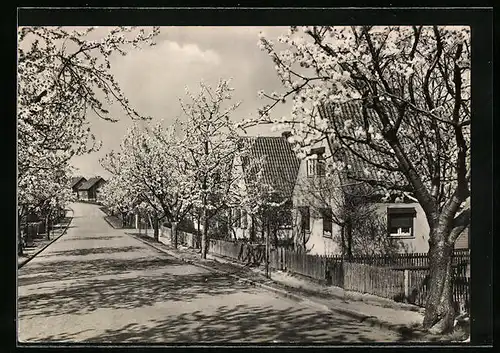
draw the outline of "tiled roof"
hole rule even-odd
[[[252,142],[248,156],[245,156],[242,161],[243,168],[247,167],[251,158],[258,159],[264,157],[265,161],[263,168],[263,176],[264,182],[270,185],[281,195],[288,198],[292,196],[293,190],[297,177],[300,164],[300,160],[292,149],[291,144],[283,137],[277,137],[260,136],[256,137],[249,137],[241,138]]]
[[[79,190],[88,190],[101,180],[105,181],[104,180],[104,179],[100,177],[94,177],[89,179],[81,185],[78,189]]]
[[[81,176],[79,177],[73,177],[71,180],[71,188],[75,187],[75,185],[81,181],[83,179],[84,183],[86,180],[87,179]]]
[[[362,112],[362,105],[360,101],[344,103],[338,106],[339,109],[334,113],[332,105],[324,106],[320,112],[323,116],[328,118],[329,122],[340,129],[343,129],[344,123],[348,120],[352,120],[353,126],[363,126],[364,120]],[[376,174],[378,168],[369,163],[349,150],[345,150],[342,156],[342,160],[350,167],[343,177],[370,179],[379,180]],[[377,164],[387,164],[395,166],[393,161],[383,154],[374,150],[365,144],[357,143],[350,147],[359,155]],[[389,182],[400,184],[406,180],[403,175],[396,172],[384,172],[384,178]],[[379,121],[373,109],[367,108],[367,115],[369,124],[380,130],[381,128]]]

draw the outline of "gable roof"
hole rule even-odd
[[[301,160],[297,157],[290,144],[285,137],[256,136],[258,137],[242,137],[243,140],[250,141],[251,145],[248,155],[242,157],[242,163],[244,170],[249,165],[250,159],[256,159],[265,158],[262,174],[265,183],[268,184],[283,197],[291,197],[298,173]]]
[[[358,179],[364,179],[381,180],[377,175],[378,168],[370,164],[367,159],[373,163],[384,165],[384,164],[389,163],[394,166],[394,162],[381,153],[374,150],[366,144],[356,143],[351,146],[353,152],[345,148],[340,155],[342,160],[349,168],[343,173],[340,173],[341,180],[346,182]],[[332,104],[323,105],[319,111],[323,118],[327,119],[329,123],[340,130],[344,128],[345,123],[350,119],[354,126],[364,126],[363,106],[361,101],[353,101],[337,105],[338,109],[335,112]],[[388,183],[399,184],[407,181],[402,173],[394,172],[385,172],[383,177]],[[371,108],[366,108],[366,117],[369,124],[380,130],[380,124],[375,111]],[[366,183],[361,188],[370,193],[376,191]]]
[[[71,183],[70,184],[71,188],[74,188],[83,178],[83,182],[85,182],[87,179],[84,177],[80,176],[78,177],[74,177],[71,179]]]
[[[93,177],[89,179],[81,185],[78,189],[79,190],[88,190],[91,188],[100,181],[105,181],[102,177],[96,176],[98,177]]]

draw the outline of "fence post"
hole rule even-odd
[[[406,300],[409,296],[409,271],[410,270],[406,269],[404,271],[404,292],[405,298]]]

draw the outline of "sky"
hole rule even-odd
[[[268,102],[258,97],[257,93],[260,89],[269,92],[279,92],[283,90],[272,61],[266,52],[261,51],[258,46],[259,33],[263,32],[266,37],[275,41],[277,37],[287,31],[287,27],[161,27],[161,32],[156,41],[156,46],[133,49],[125,57],[117,56],[113,58],[112,72],[131,104],[139,113],[150,116],[155,120],[164,119],[164,124],[168,124],[181,115],[179,98],[185,98],[185,86],[196,92],[201,79],[214,87],[219,79],[232,79],[231,85],[234,89],[234,100],[242,102],[231,118],[235,120],[244,119]],[[99,152],[72,158],[71,163],[78,170],[77,174],[87,177],[99,175],[106,178],[110,175],[101,167],[99,160],[108,152],[119,147],[120,142],[132,122],[118,106],[110,106],[109,109],[120,122],[112,123],[101,120],[93,115],[88,115],[92,130],[97,139],[103,142]],[[252,135],[277,135],[271,131],[270,126],[261,126],[248,131]],[[290,113],[291,106],[287,103],[276,107],[272,113],[279,117]],[[110,28],[101,27],[91,34],[96,38],[105,34]]]

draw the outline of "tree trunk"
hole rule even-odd
[[[198,211],[197,218],[197,242],[196,247],[200,249],[201,249],[201,221],[200,216]]]
[[[278,245],[278,229],[276,225],[274,228],[273,226],[273,237],[274,245],[277,249]]]
[[[256,219],[256,218],[252,213],[251,217],[250,234],[250,242],[254,242],[255,240],[256,224],[255,225]]]
[[[154,232],[154,237],[155,241],[159,242],[159,219],[157,214],[155,213],[153,216],[153,220],[152,224]]]
[[[204,207],[202,211],[202,220],[204,227],[202,235],[201,246],[201,255],[202,259],[206,259],[207,254],[208,250],[208,224],[207,211],[205,207]]]
[[[270,279],[269,263],[270,243],[270,223],[268,219],[267,223],[267,227],[266,244],[265,263],[265,267],[266,277]]]
[[[47,240],[50,240],[50,214],[48,214],[45,218],[45,224],[46,236]]]
[[[350,259],[351,259],[353,255],[352,250],[352,224],[349,220],[346,225],[346,231],[347,249],[347,258]]]
[[[171,236],[173,240],[173,245],[176,250],[178,246],[178,241],[177,222],[171,222]]]
[[[227,216],[227,220],[228,228],[227,226],[228,235],[227,233],[228,238],[227,239],[231,240],[232,238],[232,221],[231,216],[232,212],[232,208],[229,208],[229,210]]]
[[[126,212],[122,212],[122,228],[125,228],[127,224],[127,221],[126,216],[127,218]]]
[[[445,230],[435,229],[431,229],[429,244],[429,263],[430,269],[428,293],[424,320],[423,325],[425,329],[430,329],[430,332],[437,333],[446,333],[452,331],[455,314],[452,296],[452,265],[453,245],[446,240],[448,237]]]
[[[18,228],[18,256],[23,256],[24,252],[23,251],[23,247],[22,230],[20,226]]]

